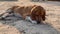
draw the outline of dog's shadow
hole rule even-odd
[[[35,33],[41,33],[39,31],[39,29],[40,31],[42,27],[43,32],[41,30],[42,34],[44,32],[47,30],[48,31],[50,30],[55,33],[55,31],[56,31],[57,34],[58,31],[56,29],[51,26],[52,25],[46,22],[46,24],[43,23],[39,24],[35,24],[29,23],[23,19],[21,18],[16,17],[12,16],[14,17],[8,17],[4,19],[6,20],[0,20],[0,22],[7,25],[14,26],[21,32],[26,33],[29,31],[27,30],[31,30],[33,28],[32,32],[33,31],[37,32]],[[23,21],[23,22],[20,21],[24,20]],[[53,29],[51,29],[52,27]],[[54,32],[53,30],[54,30],[55,30]],[[23,24],[24,24],[24,25],[23,26]],[[17,27],[17,25],[18,25],[18,26]],[[34,30],[35,29],[37,30]],[[31,33],[31,32],[30,31],[30,33]],[[49,32],[47,32],[47,33],[48,33]]]
[[[0,19],[0,23],[1,22],[4,24],[14,24],[14,22],[17,22],[22,20],[22,21],[31,23],[31,24],[36,25],[38,24],[37,23],[34,24],[33,22],[32,24],[31,21],[23,19],[22,17],[12,16],[10,16],[3,19]],[[40,23],[37,25],[46,25],[48,23],[42,23],[44,22]]]
[[[33,26],[37,25],[37,23],[32,23],[32,22],[28,20],[24,20],[22,17],[10,16],[6,18],[2,20],[0,20],[1,23],[5,24],[9,24],[14,26],[15,24],[14,23],[19,21],[28,22],[30,23],[28,24],[33,24],[28,26]],[[38,25],[50,25],[50,24],[42,22],[43,23],[39,23]]]

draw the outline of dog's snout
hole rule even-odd
[[[40,21],[37,21],[37,24],[40,24]]]

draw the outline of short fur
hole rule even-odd
[[[38,22],[39,24],[41,21],[45,21],[45,17],[46,13],[45,9],[43,7],[36,5],[32,5],[34,6],[15,6],[10,9],[13,10],[14,13],[19,14],[21,15],[24,20],[26,17],[26,16],[30,16],[32,20],[34,20]]]

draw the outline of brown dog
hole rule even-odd
[[[45,21],[45,17],[46,13],[44,8],[40,6],[36,6],[34,7],[33,7],[31,11],[32,11],[31,16],[32,20],[36,20],[38,24],[42,22],[40,21]]]
[[[15,14],[19,16],[20,14],[24,20],[26,17],[26,16],[30,16],[30,22],[32,20],[33,21],[37,21],[37,23],[40,23],[41,21],[45,21],[45,17],[46,13],[44,8],[40,6],[35,5],[31,6],[13,6],[11,9]]]

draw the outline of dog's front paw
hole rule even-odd
[[[37,24],[37,22],[35,21],[30,21],[32,22],[30,23]]]
[[[37,24],[37,21],[31,19],[30,16],[26,16],[25,20],[26,20],[34,24]]]

